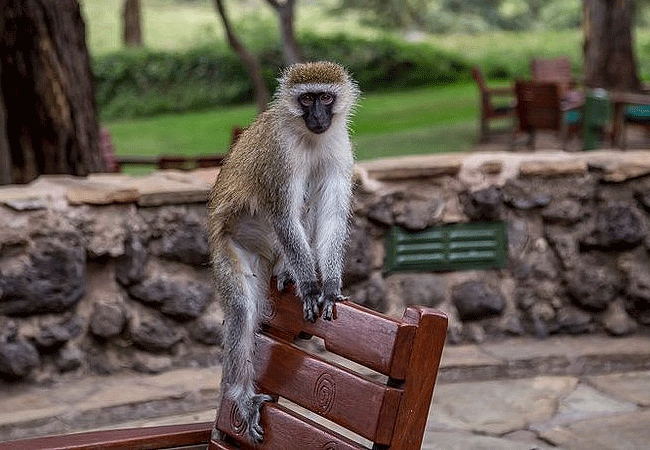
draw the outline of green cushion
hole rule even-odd
[[[582,115],[580,111],[578,110],[569,110],[564,113],[565,121],[568,125],[578,125],[582,120]]]
[[[633,123],[646,124],[650,124],[650,105],[628,105],[625,110],[625,121]]]

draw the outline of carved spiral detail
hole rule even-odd
[[[336,394],[336,385],[334,379],[331,375],[326,373],[319,376],[314,387],[313,396],[315,403],[315,407],[319,412],[324,413],[329,412],[334,402]]]
[[[335,441],[330,441],[326,443],[320,448],[323,450],[337,450],[338,447]]]
[[[233,433],[239,435],[243,435],[246,429],[246,424],[238,410],[235,404],[233,403],[230,410],[230,422],[231,428]]]

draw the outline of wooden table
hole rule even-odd
[[[625,147],[624,124],[624,119],[625,106],[632,104],[639,105],[650,105],[650,94],[647,94],[628,92],[613,91],[608,93],[610,101],[612,105],[612,110],[613,114],[612,119],[612,126],[611,139],[613,144],[623,148]]]

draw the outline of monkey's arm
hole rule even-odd
[[[321,300],[323,308],[323,318],[330,321],[334,302],[341,299],[340,291],[342,282],[343,260],[344,248],[348,233],[348,222],[351,199],[351,174],[346,170],[341,173],[332,173],[324,181],[323,193],[318,206],[318,221],[316,225],[316,251],[318,262],[318,266],[323,282],[323,294]]]
[[[278,214],[274,219],[274,228],[291,273],[296,284],[303,302],[304,319],[314,322],[318,316],[318,302],[321,293],[316,276],[315,266],[305,231],[299,219],[288,214]]]

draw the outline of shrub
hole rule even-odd
[[[246,72],[235,54],[220,44],[206,45],[183,52],[169,52],[145,50],[136,51],[126,50],[94,58],[93,64],[96,81],[97,103],[103,118],[116,118],[146,116],[167,112],[195,111],[221,105],[252,101],[252,87]],[[393,89],[454,82],[469,79],[468,64],[459,57],[441,51],[426,44],[412,44],[389,38],[367,40],[340,35],[326,38],[313,35],[303,35],[300,40],[307,60],[330,59],[343,63],[354,75],[364,92],[380,89]],[[269,88],[273,91],[282,65],[281,49],[277,43],[256,50]]]

